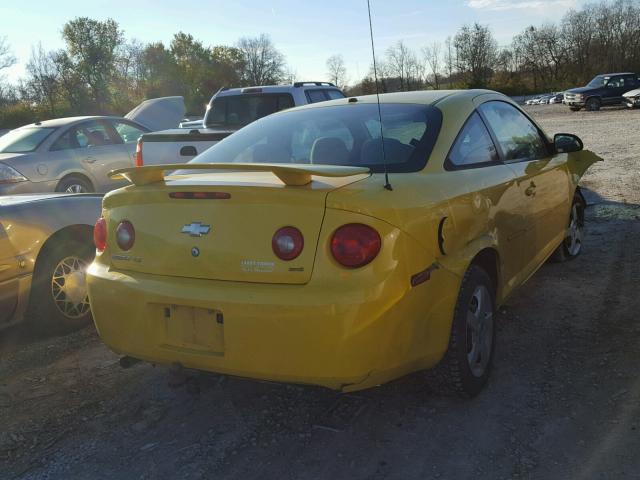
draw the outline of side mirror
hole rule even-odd
[[[554,136],[554,142],[555,148],[558,153],[566,153],[575,152],[579,151],[583,149],[583,143],[579,137],[575,135],[571,134],[563,133],[559,133]]]

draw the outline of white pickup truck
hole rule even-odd
[[[295,82],[289,85],[221,89],[211,99],[207,107],[203,122],[203,127],[190,129],[181,128],[143,134],[138,141],[136,160],[136,166],[177,163],[185,163],[226,137],[248,124],[258,119],[281,110],[297,106],[345,97],[344,93],[332,83],[324,82]]]

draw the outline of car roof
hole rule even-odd
[[[296,84],[280,85],[254,86],[246,87],[231,88],[219,91],[215,96],[217,97],[232,96],[245,93],[247,94],[256,93],[288,93],[294,90],[301,89],[305,90],[324,89],[339,90],[339,88],[333,84],[317,82],[310,82],[304,83],[300,82]]]
[[[629,75],[636,75],[636,73],[632,72],[619,72],[615,73],[607,73],[595,75],[598,76],[610,76]]]
[[[19,128],[40,127],[45,127],[54,128],[72,125],[73,124],[88,120],[95,120],[110,119],[130,121],[122,118],[124,117],[110,116],[77,116],[75,117],[67,117],[52,119],[25,125]]]
[[[509,98],[495,91],[480,89],[472,89],[470,90],[432,90],[386,93],[380,94],[379,99],[381,104],[389,104],[400,103],[415,104],[434,105],[444,99],[453,99],[462,100],[466,99],[470,101],[479,96],[489,94],[497,94]],[[315,103],[297,107],[296,110],[310,108],[322,108],[333,105],[337,105],[349,103],[377,103],[378,99],[378,95],[368,95],[351,97]]]

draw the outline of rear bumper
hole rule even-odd
[[[184,367],[246,377],[296,383],[313,384],[344,391],[356,390],[380,384],[410,372],[434,366],[441,358],[447,346],[453,309],[460,279],[443,269],[437,270],[429,281],[412,289],[406,279],[400,286],[393,277],[398,271],[391,272],[387,280],[350,291],[339,282],[298,285],[260,284],[168,277],[111,270],[102,264],[93,262],[87,276],[91,305],[97,329],[104,342],[116,352],[151,362],[164,364],[179,363]],[[173,316],[174,306],[180,311],[183,306],[200,309],[200,320],[178,320]]]

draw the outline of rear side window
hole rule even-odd
[[[20,128],[9,132],[0,138],[0,153],[24,153],[31,152],[37,149],[40,144],[57,129],[53,128],[36,127],[30,127],[26,128]]]
[[[112,124],[125,145],[126,144],[136,143],[140,136],[147,132],[131,124],[119,121],[113,121]]]
[[[449,154],[448,159],[451,164],[458,167],[474,166],[496,162],[499,160],[496,148],[484,123],[478,113],[474,112],[470,117],[462,129],[455,142]]]
[[[545,158],[548,154],[546,145],[537,127],[523,114],[513,106],[505,102],[493,101],[484,104],[479,107],[496,137],[504,156],[504,161],[518,161]]]
[[[204,123],[206,127],[219,126],[225,126],[236,128],[250,123],[265,116],[269,115],[278,111],[290,108],[294,106],[293,97],[289,94],[243,94],[238,95],[218,97],[214,99],[211,107],[207,112],[205,116]]]

